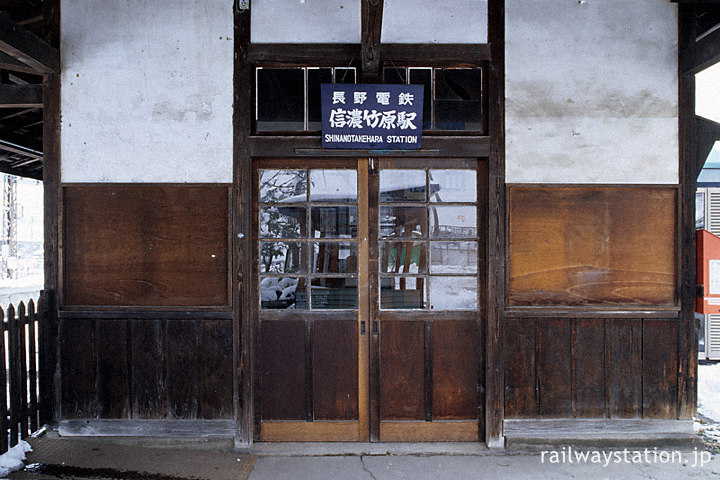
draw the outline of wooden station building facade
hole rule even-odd
[[[560,0],[241,0],[96,2],[89,0],[45,0],[48,49],[60,56],[60,67],[44,71],[43,128],[46,217],[46,289],[55,299],[54,416],[64,434],[234,435],[238,446],[260,441],[476,441],[502,447],[505,433],[552,418],[575,422],[661,419],[689,424],[696,407],[694,203],[698,166],[693,73],[718,60],[718,15],[701,3],[646,0],[619,2]],[[319,85],[324,84],[423,84],[422,148],[414,150],[323,150],[319,124]]]

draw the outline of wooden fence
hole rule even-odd
[[[44,302],[42,295],[37,302],[31,299],[26,306],[23,301],[16,307],[11,304],[5,309],[0,308],[0,320],[2,324],[2,334],[0,344],[0,357],[3,361],[0,370],[0,384],[4,384],[6,388],[0,388],[0,454],[39,429],[41,413],[39,391],[39,335]]]

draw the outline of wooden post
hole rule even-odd
[[[380,64],[381,60],[380,55],[381,50],[380,48],[383,10],[383,0],[362,0],[361,9],[362,24],[361,37],[362,77],[364,83],[376,83],[380,81]]]

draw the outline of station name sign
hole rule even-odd
[[[417,149],[421,147],[421,140],[423,116],[423,85],[385,84],[321,84],[322,135],[322,147],[329,149]]]

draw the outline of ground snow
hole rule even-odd
[[[698,415],[694,425],[694,430],[703,437],[709,449],[717,452],[720,448],[720,362],[716,364],[698,365],[698,407],[697,411]]]
[[[14,471],[24,468],[25,453],[33,451],[31,447],[26,441],[20,441],[17,445],[11,448],[5,453],[0,456],[0,476],[4,477]]]

